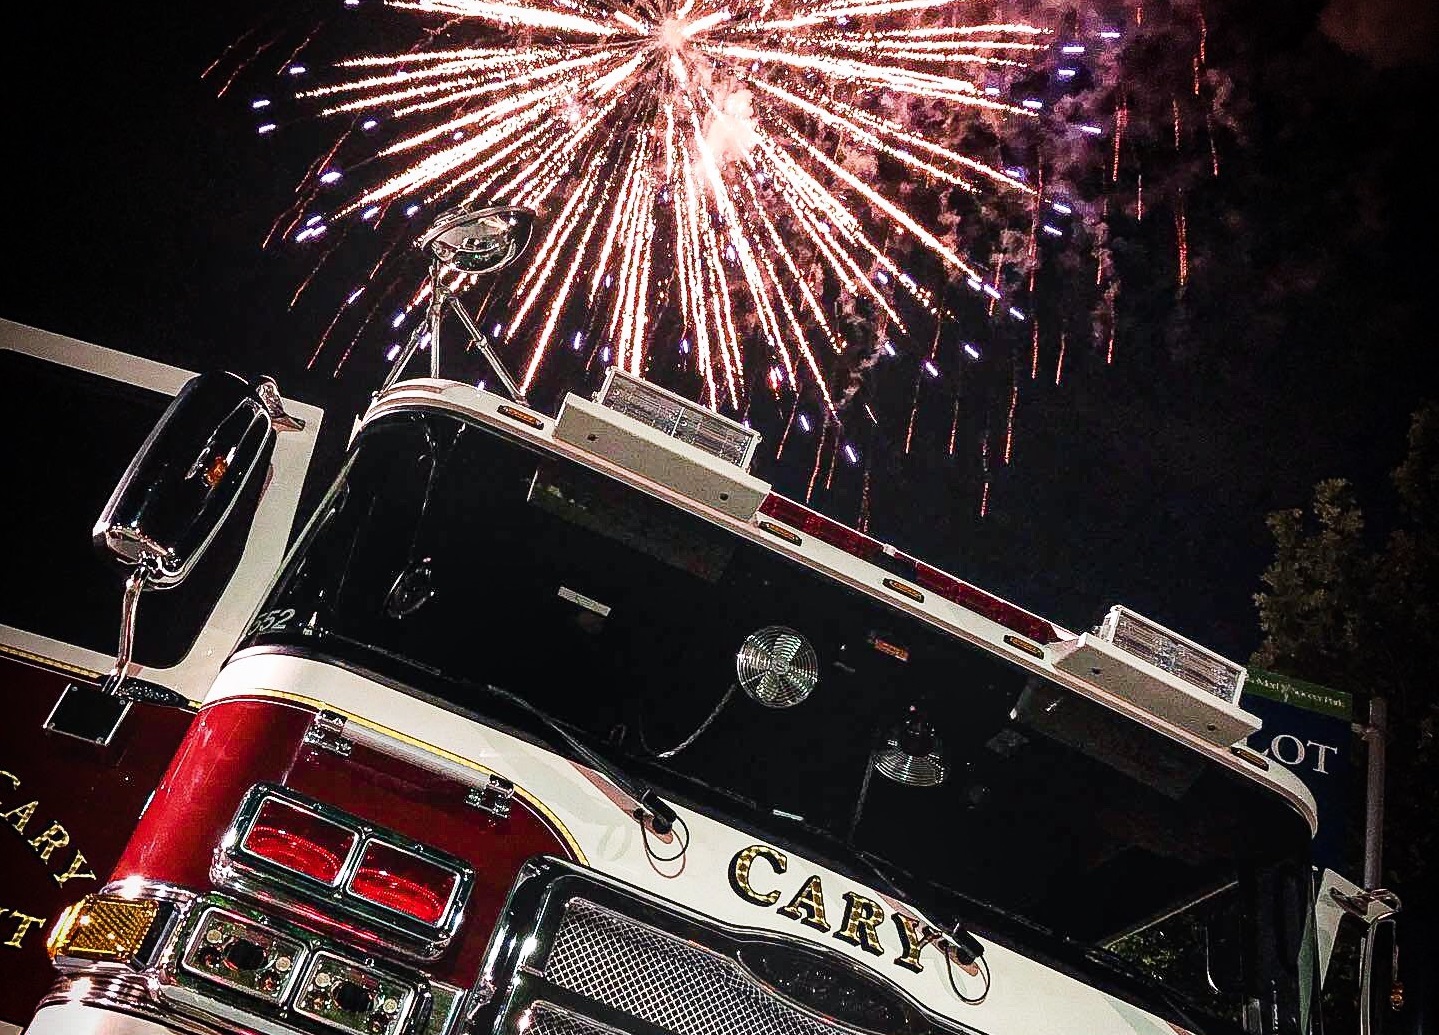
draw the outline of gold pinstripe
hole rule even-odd
[[[354,721],[376,732],[403,742],[485,775],[503,776],[482,765],[397,730],[384,726],[365,717],[339,708],[330,703],[290,692],[265,688],[256,688],[212,703],[219,704],[249,695],[277,698],[321,710],[330,711],[344,716],[347,722]],[[516,783],[515,794],[542,814],[571,850],[582,865],[589,865],[586,854],[566,825],[539,799]]]

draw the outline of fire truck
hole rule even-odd
[[[302,527],[291,534],[323,415],[261,378],[187,373],[9,322],[0,326],[13,444],[61,425],[55,450],[10,449],[9,559],[0,648],[9,711],[0,756],[0,1030],[37,1035],[521,1035],[1158,1035],[1307,1035],[1320,1030],[1321,988],[1340,927],[1360,930],[1363,993],[1374,996],[1374,938],[1399,908],[1394,895],[1312,871],[1313,799],[1294,775],[1242,743],[1259,725],[1243,707],[1245,668],[1122,606],[1096,628],[1076,633],[781,495],[749,470],[758,437],[747,427],[617,368],[594,395],[568,394],[554,414],[531,408],[506,376],[498,392],[439,377],[439,327],[447,312],[487,345],[452,294],[436,287],[429,317],[349,433],[347,449]],[[514,259],[527,228],[513,211],[487,210],[442,219],[422,243],[436,258],[474,275]],[[431,376],[401,378],[405,365],[428,348]]]

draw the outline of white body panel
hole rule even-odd
[[[894,924],[886,920],[879,930],[886,954],[878,957],[832,936],[843,912],[843,895],[848,891],[885,903],[888,912],[902,912],[921,920],[923,916],[866,886],[789,852],[783,874],[758,861],[752,871],[756,891],[779,891],[782,906],[811,874],[820,876],[831,933],[822,932],[782,917],[775,908],[755,906],[731,890],[728,870],[735,855],[751,845],[767,844],[764,835],[742,831],[688,810],[679,810],[691,834],[682,864],[653,862],[645,851],[640,825],[614,801],[624,795],[598,774],[536,746],[331,665],[298,657],[257,652],[240,655],[225,668],[204,705],[237,698],[284,700],[341,713],[350,721],[418,743],[482,772],[495,772],[515,782],[517,794],[541,804],[575,844],[583,863],[620,880],[734,926],[801,938],[831,952],[838,951],[930,1009],[996,1035],[1175,1035],[1169,1023],[997,944],[986,944],[985,956],[993,979],[989,994],[980,1005],[964,1005],[949,986],[944,958],[936,945],[921,950],[922,972],[916,974],[892,963],[902,950]],[[966,996],[978,996],[982,984],[955,971]],[[655,845],[670,854],[675,848]]]
[[[306,472],[323,417],[322,409],[286,398],[285,411],[306,421],[304,430],[278,434],[248,540],[239,563],[192,647],[178,664],[165,668],[134,666],[134,676],[176,691],[197,703],[249,622],[284,554]],[[195,373],[9,321],[0,320],[0,348],[87,372],[169,396],[176,394]],[[21,656],[29,656],[93,678],[113,667],[114,657],[6,625],[0,625],[0,644]],[[117,630],[121,608],[118,587],[114,602]],[[72,415],[57,415],[57,419],[73,419]],[[12,390],[23,390],[23,386],[5,386]]]

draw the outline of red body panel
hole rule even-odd
[[[56,975],[44,950],[45,936],[60,909],[100,886],[123,848],[145,803],[195,714],[189,710],[135,704],[111,747],[103,749],[60,734],[46,732],[41,728],[66,684],[77,680],[0,654],[0,690],[6,711],[0,729],[0,1021],[25,1022]]]
[[[270,699],[229,700],[203,708],[115,869],[114,877],[139,876],[201,890],[213,888],[209,874],[215,848],[246,792],[255,782],[272,781],[466,860],[475,869],[475,881],[458,938],[441,959],[422,968],[438,979],[465,986],[476,977],[493,927],[521,864],[539,854],[574,857],[563,839],[535,809],[516,796],[509,818],[496,820],[465,803],[466,784],[357,744],[347,758],[303,741],[315,713],[311,709]],[[341,940],[346,940],[346,926],[307,915],[306,922]]]

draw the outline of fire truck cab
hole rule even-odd
[[[779,495],[747,469],[756,441],[749,429],[616,369],[593,398],[570,394],[554,416],[467,384],[435,378],[397,381],[375,394],[321,500],[291,543],[291,525],[321,416],[261,380],[187,375],[7,323],[0,358],[36,420],[57,412],[94,435],[18,460],[14,565],[0,614],[0,662],[12,704],[0,766],[0,1029],[43,1035],[541,1034],[1150,1035],[1307,1035],[1317,1031],[1327,950],[1340,914],[1380,923],[1397,903],[1350,886],[1333,896],[1309,866],[1314,801],[1296,777],[1242,745],[1258,722],[1242,708],[1245,669],[1122,607],[1096,629],[1075,633]],[[55,583],[56,551],[93,533],[114,563],[88,558],[95,584]],[[51,498],[73,489],[81,524],[54,513]]]

